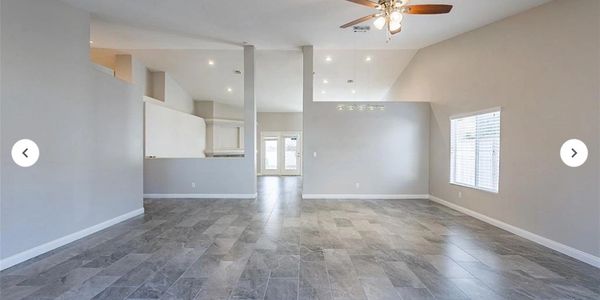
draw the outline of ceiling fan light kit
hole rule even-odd
[[[386,34],[389,41],[393,35],[400,32],[402,28],[402,21],[405,14],[425,15],[442,14],[449,13],[453,5],[437,4],[407,5],[410,0],[380,0],[376,3],[368,0],[345,0],[353,3],[369,7],[379,11],[374,14],[368,15],[345,24],[339,27],[345,28],[368,21],[375,17],[373,24],[376,29],[381,30],[386,28]]]

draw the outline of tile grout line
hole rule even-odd
[[[271,273],[272,273],[269,269],[269,274],[266,285],[265,286],[265,290],[263,294],[263,297],[261,299],[265,300],[266,295],[269,285],[271,277]]]

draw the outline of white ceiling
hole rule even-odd
[[[302,111],[302,56],[298,46],[315,45],[315,101],[380,101],[413,56],[416,50],[488,24],[544,3],[550,0],[411,0],[410,4],[445,3],[454,5],[452,12],[446,15],[424,16],[406,15],[403,21],[403,30],[388,43],[384,33],[373,29],[365,33],[355,33],[350,29],[340,29],[339,25],[371,13],[372,9],[341,0],[244,0],[230,1],[212,0],[61,0],[92,12],[91,37],[94,47],[120,49],[134,55],[152,69],[167,71],[197,100],[207,99],[238,105],[242,102],[242,76],[232,73],[243,68],[241,45],[245,42],[256,46],[256,98],[258,111]],[[327,64],[322,58],[328,54],[334,58]],[[374,59],[367,64],[363,58],[369,54]],[[217,63],[211,67],[206,63],[210,58]],[[353,85],[345,82],[349,79],[354,79]],[[323,84],[323,79],[328,79],[329,84]],[[230,93],[226,92],[228,87],[234,90]]]
[[[384,96],[415,54],[417,50],[321,50],[315,50],[314,72],[314,101],[382,101]],[[243,75],[235,74],[235,70],[243,71],[243,50],[155,49],[128,49],[115,52],[131,54],[153,71],[166,71],[196,100],[210,100],[238,106],[243,105]],[[300,50],[256,50],[255,55],[255,92],[258,112],[302,112],[302,54]],[[213,61],[213,65],[209,65],[209,61]],[[348,84],[349,79],[354,81]]]
[[[339,29],[340,25],[352,20],[373,13],[372,9],[341,0],[248,0],[226,1],[174,0],[62,0],[91,12],[99,22],[92,24],[92,38],[99,43],[99,47],[112,48],[174,48],[187,49],[199,47],[229,47],[246,41],[260,49],[293,49],[302,45],[313,45],[317,48],[340,49],[366,48],[371,49],[417,49],[474,29],[549,1],[547,0],[411,0],[411,4],[434,3],[445,3],[455,5],[450,14],[429,16],[407,15],[403,22],[403,31],[386,44],[384,32],[373,30],[367,33],[353,33],[351,29]],[[110,23],[130,25],[131,34],[122,31],[118,40],[124,44],[119,45],[113,40],[115,27],[111,27]],[[138,34],[144,31],[160,31],[164,39],[157,39],[152,35]]]
[[[317,49],[314,53],[314,101],[382,101],[387,93],[418,50],[333,50]]]
[[[315,101],[382,101],[384,96],[415,54],[417,50],[316,50],[314,65],[314,95]],[[243,75],[234,74],[235,69],[243,72],[243,50],[130,49],[117,52],[131,54],[153,71],[167,71],[195,100],[210,100],[233,105],[241,106],[243,102]],[[257,110],[263,112],[302,112],[302,52],[298,50],[256,50],[255,78]],[[347,83],[350,78],[354,83]],[[325,57],[331,57],[330,62]],[[215,64],[209,65],[209,60]],[[228,93],[227,88],[233,89]]]
[[[168,73],[196,100],[209,100],[239,106],[243,105],[243,75],[234,74],[235,70],[243,71],[243,49],[222,49],[218,50],[210,49],[123,49],[115,52],[131,54],[153,71],[164,71]],[[256,50],[255,55],[255,93],[258,111],[265,112],[302,112],[302,53],[298,50]],[[209,60],[215,64],[209,66]],[[229,87],[232,91],[228,92]]]

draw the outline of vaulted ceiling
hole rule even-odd
[[[227,85],[236,85],[234,76],[229,84],[226,79],[233,74],[236,64],[241,65],[241,53],[233,55],[245,41],[257,47],[256,75],[257,106],[260,111],[301,111],[301,54],[298,47],[304,45],[314,45],[319,55],[334,55],[338,58],[332,63],[324,64],[316,58],[316,100],[372,101],[388,90],[387,82],[394,82],[417,50],[547,2],[548,0],[412,0],[410,4],[443,3],[455,5],[450,14],[433,16],[407,15],[403,21],[403,30],[387,43],[384,32],[372,28],[367,32],[356,33],[349,29],[339,29],[340,25],[354,19],[372,13],[371,9],[342,0],[246,0],[240,1],[155,0],[62,0],[92,13],[91,38],[97,48],[125,49],[136,55],[148,66],[170,72],[196,99],[213,99],[217,101],[235,101],[235,95],[222,94]],[[208,59],[221,61],[211,69],[204,70]],[[323,77],[330,77],[332,82],[323,87]],[[370,54],[374,59],[367,65],[363,59]],[[349,79],[354,80],[354,86],[347,84]],[[218,51],[226,49],[235,51]]]
[[[496,21],[546,2],[548,0],[411,0],[410,4],[435,3],[445,3],[455,5],[450,14],[429,16],[417,15],[407,15],[403,21],[403,32],[387,43],[383,32],[375,30],[365,33],[355,33],[350,29],[341,30],[339,26],[349,21],[373,13],[372,9],[342,0],[240,0],[236,1],[206,0],[62,0],[92,12],[96,19],[105,21],[92,26],[93,37],[104,47],[135,48],[144,47],[189,49],[195,47],[220,47],[248,42],[262,49],[291,49],[304,45],[314,45],[319,48],[338,49],[364,48],[369,49],[418,49]],[[111,44],[115,38],[111,33],[108,37],[103,35],[111,32],[110,28],[104,27],[107,23],[130,25],[138,30],[134,36],[123,32],[119,40],[122,44]],[[155,40],[152,35],[138,34],[139,30],[158,31],[164,34],[178,36],[182,40],[168,39]]]

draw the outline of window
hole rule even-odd
[[[451,125],[451,150],[450,183],[498,193],[499,171],[500,124],[500,109],[496,108],[488,111],[467,116],[454,117],[450,119]]]

